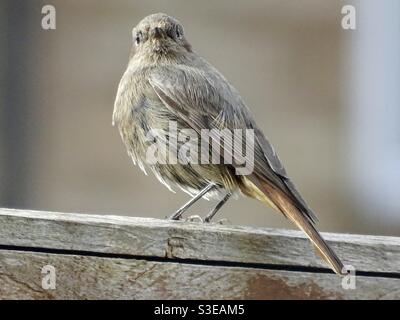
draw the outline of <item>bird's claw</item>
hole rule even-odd
[[[226,224],[231,224],[231,221],[229,219],[225,218],[219,220],[218,219],[217,224],[223,225]]]
[[[185,221],[190,222],[199,222],[203,223],[204,222],[202,217],[198,215],[194,215],[187,217],[185,220]]]
[[[197,215],[192,215],[188,217],[184,219],[183,219],[181,215],[178,219],[171,219],[171,217],[167,216],[164,218],[167,219],[178,221],[194,222],[205,223],[213,223],[223,225],[227,224],[231,224],[231,222],[229,219],[225,218],[219,220],[215,222],[212,222],[210,218],[207,218],[207,217],[203,219],[201,216]]]
[[[231,222],[226,218],[221,219],[215,222],[212,222],[211,219],[209,219],[205,218],[204,221],[204,223],[213,223],[223,225],[227,223],[227,224],[231,224]]]

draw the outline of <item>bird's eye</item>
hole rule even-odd
[[[178,24],[176,27],[175,34],[176,32],[176,37],[180,39],[181,37],[182,39],[183,33],[183,32]]]
[[[138,46],[140,44],[142,37],[142,32],[140,31],[136,34],[135,41],[136,46]]]

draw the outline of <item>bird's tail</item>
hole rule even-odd
[[[286,194],[266,182],[257,179],[257,186],[253,183],[249,181],[246,182],[247,189],[245,193],[265,203],[270,205],[281,212],[300,229],[303,230],[311,241],[315,248],[317,253],[325,260],[335,273],[339,274],[343,274],[343,265],[341,261],[329,245],[324,240],[315,227],[309,216],[296,207]],[[251,191],[247,188],[251,187]]]

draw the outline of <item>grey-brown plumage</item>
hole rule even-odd
[[[268,204],[281,212],[307,234],[320,254],[336,273],[341,273],[343,266],[340,260],[315,229],[316,217],[294,186],[274,150],[257,125],[236,89],[210,64],[194,52],[185,37],[182,25],[172,17],[159,13],[144,18],[133,30],[134,45],[128,66],[120,82],[114,108],[113,121],[118,127],[129,154],[142,170],[151,169],[161,182],[171,189],[176,186],[193,195],[211,183],[217,186],[205,196],[221,199],[226,193],[235,194],[243,194]],[[150,129],[159,129],[168,130],[169,121],[176,121],[179,130],[189,128],[199,133],[201,129],[254,129],[255,134],[254,157],[254,170],[252,174],[244,176],[235,174],[235,164],[146,164],[146,154],[149,142],[146,137]]]

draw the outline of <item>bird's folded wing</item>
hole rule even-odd
[[[286,173],[283,166],[271,145],[256,125],[248,109],[236,91],[222,76],[215,72],[205,72],[198,69],[185,66],[179,67],[180,66],[157,68],[150,76],[149,81],[156,93],[166,106],[173,112],[189,122],[195,130],[206,129],[253,129],[256,137],[256,142],[255,151],[258,156],[257,161],[268,170],[272,169],[274,173],[284,177]]]
[[[259,179],[266,179],[285,193],[311,221],[316,221],[316,217],[296,189],[294,185],[289,179],[283,166],[272,146],[258,127],[252,117],[248,109],[235,89],[214,69],[209,72],[186,66],[156,68],[149,77],[149,82],[159,98],[169,110],[185,121],[187,125],[200,134],[201,129],[254,129],[255,142],[254,147],[254,170],[253,175]],[[214,139],[211,132],[211,137],[215,143],[220,143],[219,139]],[[235,160],[235,153],[229,155]]]

